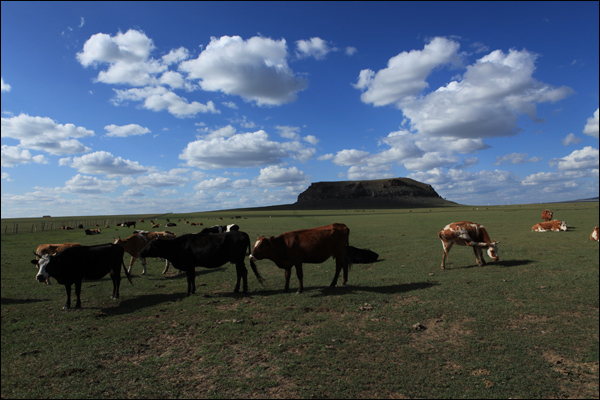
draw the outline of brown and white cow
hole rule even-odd
[[[599,241],[599,235],[600,237],[599,228],[597,225],[592,232],[590,236],[590,239],[595,241]]]
[[[86,235],[94,235],[102,233],[100,232],[102,231],[98,228],[96,229],[85,229],[85,231],[84,231]]]
[[[168,239],[177,237],[174,233],[168,231],[156,232],[139,231],[124,239],[117,238],[114,243],[122,246],[124,250],[132,256],[129,266],[128,273],[131,273],[132,267],[137,258],[140,258],[143,266],[143,270],[142,275],[146,274],[146,259],[139,256],[139,252],[151,241],[159,239]],[[165,264],[165,270],[161,273],[165,274],[169,268],[170,262],[167,260]]]
[[[38,264],[40,259],[45,255],[52,255],[61,252],[66,249],[71,247],[80,246],[82,245],[78,243],[64,243],[60,244],[40,244],[36,249],[34,253],[37,258],[30,262],[38,268]],[[50,284],[49,278],[46,282],[46,284]]]
[[[543,211],[541,216],[542,220],[547,222],[552,220],[553,214],[553,212],[547,209],[543,210]]]
[[[471,246],[475,255],[477,263],[480,266],[487,264],[483,258],[482,249],[487,249],[487,255],[495,261],[499,260],[497,247],[498,241],[492,242],[484,226],[477,223],[466,221],[461,221],[446,225],[443,229],[439,231],[438,236],[441,239],[443,247],[443,256],[441,268],[445,270],[445,262],[451,248],[455,244],[462,246]]]
[[[556,232],[563,231],[567,231],[567,226],[565,221],[553,220],[554,221],[542,222],[537,224],[532,227],[532,231],[541,232],[553,231]]]
[[[348,257],[349,235],[349,228],[343,224],[337,223],[315,228],[298,230],[284,233],[276,237],[267,238],[263,236],[259,237],[250,256],[251,265],[254,269],[254,260],[268,259],[272,261],[280,268],[284,269],[285,283],[285,290],[288,291],[291,272],[291,268],[295,266],[299,282],[298,293],[303,292],[303,272],[302,267],[303,263],[321,263],[334,256],[336,262],[336,270],[334,278],[330,285],[332,287],[336,286],[339,275],[343,269],[343,278],[342,285],[347,284],[350,261]]]

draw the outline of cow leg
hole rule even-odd
[[[302,264],[300,263],[296,265],[296,269],[297,277],[299,281],[299,285],[297,293],[299,293],[298,294],[303,292],[303,273]]]
[[[80,296],[81,292],[82,282],[80,279],[79,281],[75,282],[75,289],[76,299],[77,297],[75,308],[81,308],[81,303]],[[69,295],[70,293],[70,286],[69,288]]]
[[[477,264],[481,267],[482,266],[483,258],[482,252],[480,248],[478,247],[473,247],[473,249],[476,259]]]
[[[128,272],[130,275],[132,271],[132,267],[136,259],[136,258],[132,256],[131,260],[130,261]]]
[[[113,293],[111,297],[111,298],[116,299],[118,299],[120,294],[119,292],[120,290],[120,279],[121,281],[120,272],[120,268],[116,273],[112,272],[111,277],[113,284]]]
[[[146,273],[146,258],[140,258],[141,263],[142,261],[143,268],[142,275],[145,275]]]
[[[453,244],[452,242],[443,242],[442,240],[443,248],[443,257],[441,267],[441,269],[445,269],[445,263],[446,259]]]
[[[71,284],[65,284],[65,286],[67,298],[65,306],[62,308],[65,310],[70,309],[71,303]]]
[[[289,291],[289,286],[291,271],[291,267],[284,270],[285,284],[284,290],[285,292]]]
[[[247,268],[246,268],[244,263],[243,262],[239,263],[239,261],[236,265],[237,282],[235,287],[234,292],[239,292],[240,286],[240,281],[244,282],[243,283],[243,291],[245,294],[248,290],[247,277]]]
[[[195,268],[191,268],[186,271],[186,272],[188,287],[188,293],[187,291],[188,296],[195,293],[196,288],[195,283]]]

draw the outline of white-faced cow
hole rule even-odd
[[[170,261],[174,267],[186,273],[188,286],[187,291],[188,296],[196,292],[195,280],[195,267],[216,268],[230,262],[236,265],[237,281],[234,292],[239,292],[240,286],[240,281],[243,281],[243,292],[247,292],[248,288],[245,261],[246,254],[250,252],[250,241],[248,236],[245,232],[236,231],[225,233],[214,234],[200,233],[183,235],[170,240],[156,240],[149,243],[139,252],[140,257],[161,257]],[[253,270],[258,280],[262,283],[263,279],[253,265]]]
[[[119,225],[119,226],[123,227],[127,227],[134,226],[132,227],[136,228],[136,221],[126,221],[120,224]]]
[[[567,226],[565,221],[553,220],[554,221],[542,222],[537,224],[532,227],[532,231],[539,232],[543,232],[552,231],[556,232],[563,231],[567,231]]]
[[[205,228],[200,232],[203,233],[221,233],[235,231],[239,231],[239,226],[236,224],[231,224],[225,226],[215,225],[209,228]]]
[[[40,244],[36,249],[34,253],[36,257],[34,260],[31,260],[31,263],[36,266],[37,269],[39,269],[38,261],[46,254],[51,255],[58,253],[70,247],[81,246],[81,244],[77,243],[63,243],[61,244]],[[46,281],[46,284],[50,284],[50,280],[49,277]]]
[[[124,251],[122,247],[114,244],[102,244],[104,245],[70,247],[61,252],[54,255],[44,255],[39,262],[39,270],[36,278],[39,282],[43,282],[50,276],[56,279],[59,284],[65,285],[67,300],[64,309],[69,309],[71,304],[71,288],[74,283],[77,300],[75,308],[81,308],[80,296],[83,279],[90,280],[99,280],[109,273],[113,283],[112,298],[119,298],[120,270],[122,266],[129,281],[131,280],[123,262]]]
[[[590,239],[594,241],[599,241],[599,235],[600,237],[599,228],[597,225],[592,232],[590,236]]]
[[[499,260],[498,254],[497,241],[492,242],[484,226],[477,223],[466,221],[461,221],[446,225],[438,234],[443,246],[443,256],[441,268],[445,270],[445,262],[451,248],[455,244],[462,246],[468,246],[472,247],[476,258],[477,264],[480,266],[487,264],[483,258],[482,249],[487,249],[487,255],[495,261]]]
[[[303,263],[322,263],[332,256],[336,260],[336,270],[334,278],[330,285],[332,287],[336,286],[339,275],[343,269],[343,286],[348,282],[348,270],[351,262],[348,256],[349,236],[349,228],[343,224],[336,223],[329,225],[315,228],[298,230],[284,233],[276,237],[267,238],[263,236],[259,237],[250,256],[251,266],[254,266],[254,260],[268,259],[274,262],[279,268],[284,269],[285,283],[284,289],[288,292],[291,270],[294,265],[299,282],[298,293],[303,292],[303,272],[302,267]]]
[[[547,209],[543,210],[543,211],[541,216],[542,220],[547,222],[552,220],[553,214],[553,212]]]
[[[128,272],[131,273],[133,265],[137,258],[140,258],[143,266],[142,276],[146,274],[146,259],[139,256],[139,253],[150,241],[160,239],[171,239],[177,237],[174,233],[167,231],[159,232],[137,231],[134,234],[124,239],[117,238],[114,243],[123,247],[125,252],[129,253],[132,257],[130,261]],[[165,268],[162,274],[166,273],[170,264],[169,260],[166,260],[165,264]]]

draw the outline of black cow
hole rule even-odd
[[[205,228],[199,233],[221,233],[235,231],[239,231],[239,226],[236,224],[232,224],[224,226],[216,225],[209,228]]]
[[[188,286],[187,295],[195,294],[195,267],[199,266],[207,268],[217,268],[228,262],[236,264],[237,280],[234,292],[239,292],[240,280],[243,280],[243,292],[247,292],[247,270],[245,264],[246,251],[250,252],[250,243],[249,236],[244,232],[237,231],[233,232],[213,234],[206,233],[186,234],[170,240],[158,240],[150,242],[140,251],[139,256],[144,258],[151,257],[160,257],[169,260],[174,267],[186,273]],[[262,283],[263,279],[253,265],[253,270],[258,280]]]
[[[123,262],[124,248],[118,245],[112,244],[102,244],[104,245],[70,247],[61,252],[54,255],[45,255],[38,261],[39,269],[36,279],[40,282],[44,282],[50,276],[56,279],[59,284],[65,285],[67,300],[64,309],[69,309],[71,302],[71,287],[74,283],[77,300],[75,308],[81,308],[80,293],[83,279],[98,280],[110,273],[113,284],[113,291],[112,298],[119,298],[120,274],[121,264],[130,283],[132,282]]]

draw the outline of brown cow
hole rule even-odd
[[[542,222],[537,224],[532,227],[532,231],[541,232],[553,231],[556,232],[563,231],[567,231],[567,226],[565,221],[553,220],[554,221]]]
[[[552,220],[553,212],[547,209],[543,210],[543,211],[541,216],[542,220],[547,222]]]
[[[497,241],[492,242],[484,226],[477,223],[466,221],[461,221],[446,225],[443,229],[439,231],[438,236],[441,240],[443,245],[443,256],[441,268],[445,270],[445,261],[453,244],[472,247],[476,258],[477,264],[480,266],[487,264],[483,258],[482,249],[487,249],[487,255],[495,261],[499,260],[498,254]]]
[[[86,235],[94,235],[102,233],[100,232],[102,231],[98,228],[96,229],[85,229],[85,231],[84,231]]]
[[[81,244],[77,243],[63,243],[61,244],[40,244],[36,249],[34,253],[36,255],[36,259],[32,260],[30,262],[38,268],[38,264],[39,260],[46,254],[51,255],[61,252],[66,249],[70,247],[81,246]],[[46,284],[50,284],[50,279],[46,279]]]
[[[321,263],[334,256],[336,262],[336,270],[334,278],[330,285],[334,288],[341,270],[343,269],[343,285],[347,284],[350,261],[348,257],[349,235],[349,230],[346,225],[337,223],[321,227],[293,231],[284,233],[280,236],[267,238],[263,236],[259,237],[250,256],[250,260],[252,268],[255,260],[270,259],[280,268],[285,269],[285,291],[289,291],[289,284],[292,266],[296,266],[296,271],[299,282],[298,293],[303,292],[303,276],[302,263]]]
[[[596,226],[590,236],[590,239],[595,241],[599,241],[599,235],[600,237],[599,228],[600,227]]]
[[[143,270],[142,275],[146,274],[146,259],[139,257],[139,252],[150,242],[157,239],[163,239],[174,238],[176,235],[170,231],[156,232],[139,231],[125,239],[116,239],[114,243],[123,247],[125,251],[132,256],[129,266],[128,273],[131,273],[132,267],[137,258],[140,258],[143,266]],[[165,274],[169,268],[170,262],[167,260],[165,264],[165,270],[161,273]]]

